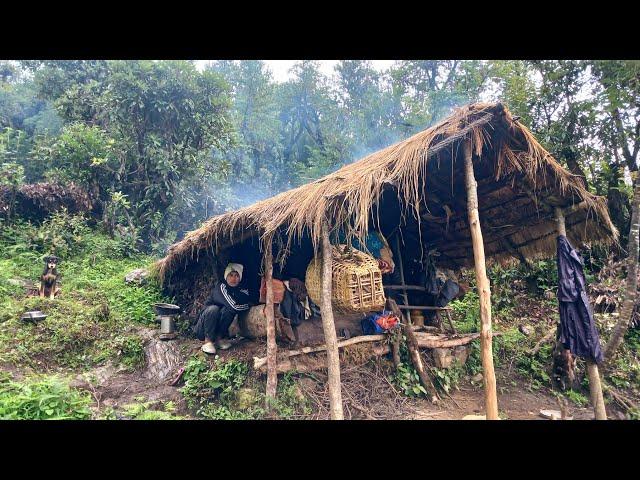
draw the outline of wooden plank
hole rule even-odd
[[[423,310],[443,311],[452,310],[452,308],[450,307],[446,307],[426,306],[422,306],[402,305],[398,305],[398,308],[406,310],[418,309]]]

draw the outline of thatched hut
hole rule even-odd
[[[490,262],[520,261],[556,255],[557,212],[564,212],[568,239],[575,245],[586,243],[610,243],[616,240],[617,232],[609,217],[605,200],[588,192],[581,181],[561,166],[539,143],[527,128],[500,103],[476,103],[462,107],[445,120],[413,136],[350,164],[323,178],[239,210],[214,217],[171,247],[166,257],[157,263],[158,273],[168,293],[173,294],[189,314],[194,315],[228,260],[243,260],[247,280],[256,289],[265,251],[269,266],[272,252],[278,269],[294,271],[310,261],[339,229],[362,240],[372,228],[386,235],[399,231],[404,266],[435,249],[437,265],[455,270],[475,265],[481,294],[483,330],[483,349],[490,352],[490,319],[489,290],[484,270],[485,258]]]

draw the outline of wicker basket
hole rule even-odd
[[[332,248],[333,259],[332,264],[332,305],[334,310],[339,313],[355,313],[377,311],[383,310],[386,301],[382,284],[382,275],[378,266],[378,262],[372,257],[358,250],[342,245],[336,246]],[[318,305],[321,305],[321,273],[322,265],[321,258],[314,258],[307,269],[305,282],[308,293],[312,301]]]

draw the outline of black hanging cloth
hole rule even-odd
[[[565,236],[559,235],[557,239],[558,293],[560,320],[560,332],[559,339],[566,349],[570,350],[574,355],[600,363],[604,360],[600,344],[598,332],[593,318],[593,314],[586,291],[586,283],[583,268],[583,260],[579,254],[571,245]]]

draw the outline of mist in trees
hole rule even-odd
[[[85,188],[100,206],[100,221],[108,232],[131,235],[142,247],[162,249],[212,215],[243,206],[313,180],[363,156],[401,140],[446,117],[455,107],[474,101],[503,101],[537,136],[546,148],[593,192],[607,197],[613,220],[626,241],[631,213],[631,172],[636,172],[640,145],[640,61],[482,61],[442,60],[396,61],[387,71],[379,71],[369,61],[347,60],[338,62],[333,77],[324,76],[317,61],[301,61],[294,66],[288,81],[277,83],[263,61],[217,61],[200,70],[190,61],[99,61],[40,61],[0,62],[0,162],[6,172],[14,165],[21,168],[27,182],[44,181],[73,182]]]

